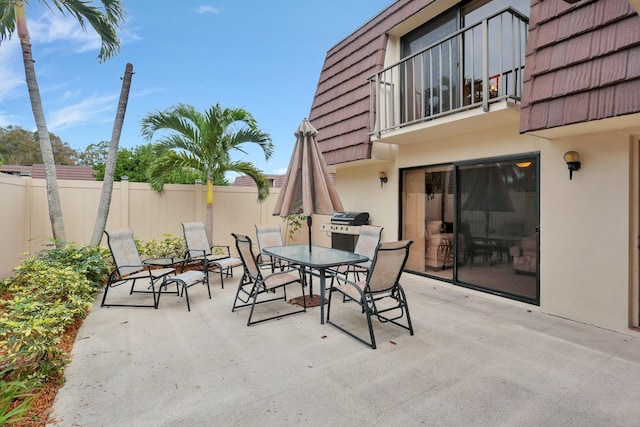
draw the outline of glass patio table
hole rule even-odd
[[[321,324],[324,324],[324,310],[327,269],[343,265],[348,265],[360,263],[368,261],[369,257],[343,250],[312,245],[310,252],[308,243],[298,245],[290,245],[262,248],[263,252],[276,258],[279,258],[312,270],[317,270],[320,281],[320,308]],[[310,293],[311,295],[312,289],[310,284]]]

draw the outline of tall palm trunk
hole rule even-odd
[[[112,194],[115,171],[117,152],[127,106],[133,72],[133,64],[127,63],[125,69],[121,91],[112,134],[109,148],[109,152],[105,168],[105,172],[101,196],[97,215],[92,236],[90,242],[90,246],[99,246],[106,224],[108,216]]]
[[[45,172],[49,216],[52,226],[53,237],[57,244],[66,242],[62,211],[57,182],[54,156],[47,127],[35,72],[35,68],[24,8],[24,0],[14,1],[14,7],[18,34],[21,44],[27,86],[38,134]]]

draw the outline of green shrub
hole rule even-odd
[[[182,257],[186,252],[186,243],[183,237],[174,237],[171,232],[163,234],[163,239],[159,240],[153,239],[145,242],[135,238],[138,250],[142,258],[175,257]]]
[[[32,392],[34,388],[32,381],[7,381],[4,379],[8,372],[4,371],[0,373],[0,425],[4,425],[20,421],[30,406],[34,397]],[[21,402],[11,409],[12,404],[16,400]]]
[[[40,251],[36,256],[37,258],[47,262],[56,263],[71,267],[76,271],[85,276],[90,282],[98,287],[106,280],[110,272],[110,266],[107,261],[110,250],[101,247],[79,246],[72,243],[67,243],[53,248]]]
[[[0,426],[3,422],[16,421],[30,406],[29,392],[34,388],[59,376],[68,361],[67,356],[58,346],[66,329],[78,319],[84,317],[93,303],[95,291],[103,286],[110,269],[104,250],[99,248],[81,247],[71,244],[65,244],[40,251],[33,257],[26,257],[15,270],[14,275],[0,284]],[[5,398],[17,399],[21,402],[13,409],[3,404]]]

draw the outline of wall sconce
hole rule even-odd
[[[572,178],[573,172],[578,170],[581,168],[581,164],[579,160],[579,153],[575,151],[569,151],[564,154],[564,160],[567,164],[570,174],[570,181]]]
[[[379,180],[380,178],[381,188],[383,188],[383,185],[388,182],[388,177],[387,177],[385,172],[384,171],[380,171],[378,174]]]

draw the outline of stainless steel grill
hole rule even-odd
[[[332,248],[347,250],[353,252],[361,226],[369,224],[369,214],[365,212],[337,212],[332,215],[330,224],[321,224],[321,230],[331,233],[332,244]]]

